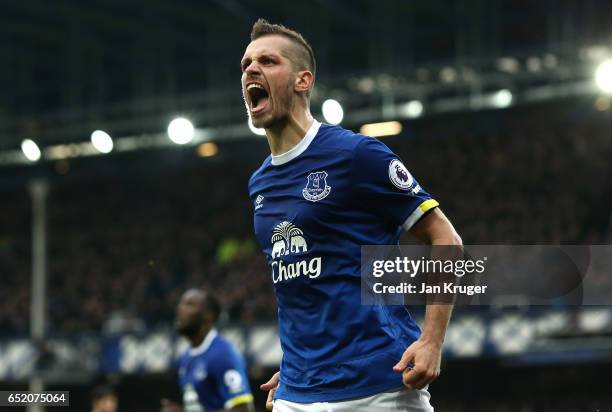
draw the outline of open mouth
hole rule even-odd
[[[269,100],[269,95],[266,89],[261,85],[256,83],[252,83],[247,86],[247,91],[249,98],[251,110],[253,114],[260,112],[265,108]]]

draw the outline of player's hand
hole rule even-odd
[[[161,405],[160,412],[181,412],[183,411],[182,407],[178,404],[169,400],[164,398],[165,399],[161,399]]]
[[[411,344],[405,351],[401,359],[393,368],[394,371],[403,373],[403,384],[409,389],[422,389],[438,377],[440,373],[441,353],[441,344],[425,340],[419,339]]]
[[[280,372],[276,372],[270,379],[269,381],[261,385],[260,388],[261,390],[268,391],[268,396],[266,402],[266,408],[268,411],[272,411],[273,405],[274,394],[279,385],[280,377]]]

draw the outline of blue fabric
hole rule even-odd
[[[215,411],[222,410],[227,402],[239,396],[251,394],[247,377],[245,363],[242,357],[227,340],[217,335],[207,349],[201,353],[193,355],[191,349],[185,352],[179,359],[179,382],[181,391],[183,395],[184,412]]]
[[[410,175],[396,155],[379,140],[351,132],[340,127],[322,124],[312,142],[301,154],[285,163],[274,165],[270,155],[249,180],[249,193],[254,205],[254,222],[256,237],[267,258],[278,304],[279,330],[283,355],[280,386],[276,393],[277,398],[304,403],[342,400],[370,395],[402,386],[401,374],[392,371],[392,367],[400,358],[405,348],[418,338],[421,331],[404,306],[361,305],[361,245],[397,245],[405,221],[429,196]]]

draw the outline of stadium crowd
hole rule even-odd
[[[246,192],[247,179],[263,159],[255,158],[249,162],[228,158],[220,162],[202,161],[201,166],[180,171],[151,170],[149,175],[129,175],[80,179],[52,184],[48,201],[48,306],[49,332],[53,334],[131,330],[170,326],[179,295],[187,286],[198,285],[215,290],[225,307],[225,320],[247,323],[275,319],[276,306],[267,267],[252,234],[252,208]],[[508,112],[426,119],[409,126],[402,135],[383,140],[401,156],[423,187],[433,194],[453,221],[466,244],[553,244],[564,243],[599,244],[608,242],[612,204],[612,143],[607,120],[600,113],[595,121],[579,121],[563,110],[544,108],[537,111],[527,108]],[[28,333],[30,273],[30,200],[26,189],[4,189],[0,221],[0,332],[12,336]]]

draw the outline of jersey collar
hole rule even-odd
[[[271,164],[275,166],[282,165],[294,159],[304,152],[307,149],[317,133],[321,124],[315,119],[313,123],[302,140],[298,144],[288,151],[282,154],[276,156],[272,155]]]
[[[200,345],[194,348],[190,348],[190,355],[193,356],[199,355],[207,351],[211,344],[218,334],[217,330],[213,327],[207,334]]]

